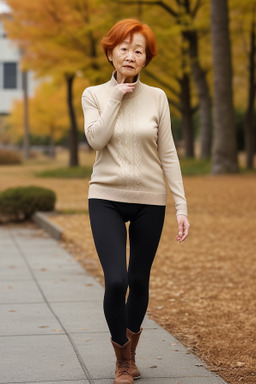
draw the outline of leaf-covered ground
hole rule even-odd
[[[255,232],[256,224],[256,175],[236,175],[234,176],[217,176],[185,177],[184,182],[188,201],[191,232],[189,238],[182,244],[175,243],[176,224],[172,198],[169,197],[166,219],[162,238],[152,270],[150,288],[149,316],[155,320],[175,336],[209,365],[210,369],[218,373],[229,383],[235,384],[242,383],[247,384],[256,383],[256,240]],[[41,185],[50,187],[56,191],[58,198],[57,209],[61,211],[78,211],[84,213],[59,214],[50,218],[63,228],[65,236],[63,243],[84,266],[91,273],[103,284],[103,276],[91,236],[86,200],[88,180],[38,179],[33,176],[33,172],[44,165],[29,168],[0,167],[1,189],[15,185]]]
[[[242,383],[256,383],[256,285],[256,238],[254,228],[256,228],[256,181],[255,176],[231,176],[184,178],[189,206],[191,229],[190,236],[183,245],[175,243],[176,225],[171,197],[169,202],[163,235],[152,270],[150,289],[149,315],[174,335],[207,363],[211,369],[233,384]],[[66,239],[70,249],[89,271],[103,283],[102,272],[95,252],[90,230],[88,214],[78,215],[59,215],[51,218],[64,229]]]

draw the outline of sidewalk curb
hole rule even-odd
[[[44,212],[36,212],[32,217],[32,221],[37,224],[40,228],[44,229],[48,234],[57,240],[61,240],[62,239],[63,231],[60,227],[49,220],[47,216],[51,215],[52,214],[47,214]]]

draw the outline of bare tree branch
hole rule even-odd
[[[182,0],[176,0],[176,3],[180,6],[182,6],[184,4],[180,1]]]
[[[190,0],[184,0],[184,6],[185,8],[187,13],[190,14]]]
[[[172,100],[168,97],[167,96],[168,102],[168,103],[174,107],[175,108],[181,113],[182,113],[182,109],[180,105],[179,104]]]
[[[47,11],[49,15],[54,21],[58,26],[59,32],[59,34],[63,33],[63,35],[68,41],[76,50],[81,52],[84,53],[88,51],[88,41],[84,42],[78,37],[74,36],[73,34],[69,32],[68,28],[63,29],[63,21],[60,16],[59,12],[53,7],[49,8],[48,6]],[[86,12],[81,12],[81,14],[86,17],[84,18],[86,23],[89,23],[88,12],[84,7],[85,11]],[[90,41],[91,41],[91,34],[88,36]],[[91,55],[92,58],[95,55]]]
[[[203,5],[202,0],[197,0],[197,1],[194,8],[191,12],[191,15],[193,19],[196,17],[198,11],[202,5]]]
[[[176,96],[179,98],[180,98],[180,94],[172,87],[168,84],[166,83],[162,80],[157,77],[157,76],[145,69],[144,68],[144,73],[149,77],[156,81],[161,85],[170,91]],[[175,101],[168,97],[167,96],[169,104],[173,106],[175,108],[181,113],[182,111],[181,105],[180,105]]]
[[[125,0],[121,1],[117,0],[113,0],[113,1],[118,3],[119,4],[124,4],[135,5],[133,4],[139,5],[137,4],[144,5],[156,5],[161,7],[164,9],[173,16],[176,17],[178,16],[177,12],[172,8],[168,5],[166,4],[162,1],[161,0],[157,1],[146,1],[148,0],[142,1],[130,1]]]
[[[157,82],[161,85],[163,86],[170,91],[176,96],[179,98],[180,98],[180,93],[171,86],[162,80],[157,76],[151,72],[146,69],[144,69],[144,73],[149,77]]]

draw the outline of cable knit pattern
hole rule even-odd
[[[165,205],[167,192],[165,178],[175,201],[176,213],[187,215],[187,208],[179,162],[171,131],[171,127],[169,107],[166,95],[161,89],[142,84],[138,77],[134,92],[125,95],[116,87],[117,83],[113,75],[110,81],[101,85],[87,88],[83,93],[82,100],[85,122],[84,128],[88,142],[96,151],[96,157],[90,182],[89,193],[89,198],[97,198],[125,202],[158,205]]]
[[[134,108],[136,108],[136,100],[132,99],[127,104],[125,99],[121,105],[116,121],[115,128],[115,132],[117,144],[117,153],[120,166],[119,169],[120,185],[119,183],[120,188],[125,189],[140,190],[141,164],[141,154],[136,135],[136,132],[134,132],[134,126],[132,117]]]

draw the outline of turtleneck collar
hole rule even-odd
[[[136,81],[134,82],[135,86],[135,88],[133,92],[132,93],[128,93],[123,96],[126,98],[130,98],[136,96],[138,94],[141,87],[140,76],[140,74],[139,74],[137,75],[136,76]],[[115,86],[119,84],[118,83],[116,79],[116,71],[117,70],[113,71],[112,76],[110,81],[111,85]]]

